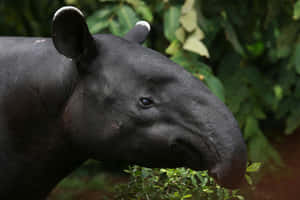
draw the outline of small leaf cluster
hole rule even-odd
[[[174,4],[166,4],[166,9],[164,13],[163,19],[164,23],[164,34],[167,39],[170,43],[165,52],[170,55],[170,59],[184,67],[193,74],[201,80],[206,83],[213,93],[217,96],[225,103],[225,94],[224,87],[220,80],[215,76],[211,68],[202,61],[200,56],[208,58],[210,57],[209,52],[206,46],[203,41],[205,37],[205,34],[197,23],[198,15],[196,8],[196,0],[186,0],[183,5]]]
[[[233,199],[242,200],[245,198],[239,193],[239,190],[230,190],[223,188],[215,183],[216,182],[212,178],[208,176],[207,171],[196,171],[184,168],[168,169],[151,169],[138,166],[133,166],[124,171],[130,175],[130,180],[128,184],[122,184],[117,186],[115,199],[122,200],[161,200],[179,200],[192,199],[225,200]],[[254,163],[247,168],[247,172],[250,173],[257,172],[260,167],[260,163]],[[252,180],[249,173],[245,177],[248,183],[252,185]]]

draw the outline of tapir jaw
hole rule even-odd
[[[233,189],[239,187],[243,180],[246,168],[247,160],[247,155],[246,146],[242,139],[241,131],[234,125],[226,131],[225,128],[220,128],[224,131],[217,130],[213,133],[212,130],[206,131],[202,131],[201,134],[193,131],[184,131],[172,132],[172,136],[163,139],[160,137],[145,145],[140,145],[141,148],[131,154],[134,155],[138,155],[138,157],[133,156],[130,163],[153,168],[165,168],[186,167],[195,170],[208,170],[210,176],[213,177],[218,184],[226,188]],[[214,139],[210,137],[205,137],[202,135],[214,135]]]
[[[185,166],[190,168],[194,170],[208,170],[209,175],[214,178],[217,184],[221,186],[229,189],[233,189],[238,188],[241,184],[243,180],[246,169],[247,160],[243,158],[247,157],[243,151],[238,152],[238,155],[229,155],[232,157],[228,160],[224,160],[221,153],[215,152],[216,148],[213,152],[204,153],[200,151],[195,151],[195,148],[189,148],[189,152],[187,158],[190,160],[184,159]],[[214,148],[210,148],[210,150],[212,149]]]
[[[185,167],[188,167],[194,170],[208,170],[209,175],[215,179],[216,183],[226,188],[231,189],[238,188],[241,184],[243,180],[246,169],[247,161],[247,153],[246,146],[242,139],[240,131],[237,127],[231,129],[232,133],[221,132],[224,134],[216,133],[212,134],[218,136],[219,134],[221,138],[225,135],[227,139],[219,140],[216,142],[207,138],[199,137],[199,135],[183,139],[179,139],[175,140],[176,152],[180,156]]]

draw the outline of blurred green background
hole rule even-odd
[[[212,0],[206,1],[198,0],[57,0],[0,0],[0,36],[34,36],[51,37],[51,20],[55,11],[63,5],[73,5],[81,9],[86,16],[89,28],[92,33],[110,33],[118,36],[122,36],[133,27],[138,20],[145,20],[151,23],[152,30],[146,42],[147,46],[168,55],[172,60],[178,63],[206,83],[209,88],[223,101],[227,104],[238,120],[248,146],[249,161],[256,162],[269,163],[264,165],[267,171],[285,166],[279,151],[272,144],[280,142],[292,134],[297,134],[296,128],[300,128],[300,0],[246,0],[242,1],[234,0]],[[101,165],[91,162],[75,173],[71,188],[81,183],[83,177],[97,181],[105,179],[100,185],[107,181],[104,177],[105,175],[97,173],[102,170]],[[91,178],[95,174],[102,177],[96,179]],[[94,188],[93,184],[89,185],[84,186]],[[80,177],[77,184],[76,178]]]

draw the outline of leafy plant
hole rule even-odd
[[[151,169],[138,166],[134,166],[125,171],[130,175],[130,180],[128,184],[121,184],[116,187],[116,194],[115,199],[129,200],[133,199],[140,200],[179,200],[192,199],[225,200],[234,199],[243,200],[244,198],[239,192],[239,190],[230,191],[216,184],[212,178],[208,176],[207,171],[194,171],[190,169],[181,168],[171,169]],[[247,172],[250,173],[257,172],[260,167],[260,163],[254,163],[247,168]],[[252,184],[252,179],[248,173],[246,177],[249,184]]]

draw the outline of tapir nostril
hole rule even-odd
[[[245,148],[241,148],[241,150],[233,152],[230,156],[216,164],[214,167],[209,170],[209,175],[213,177],[219,185],[223,186],[230,189],[234,189],[240,186],[244,178],[244,176],[246,169],[247,161],[246,150],[243,149]]]

